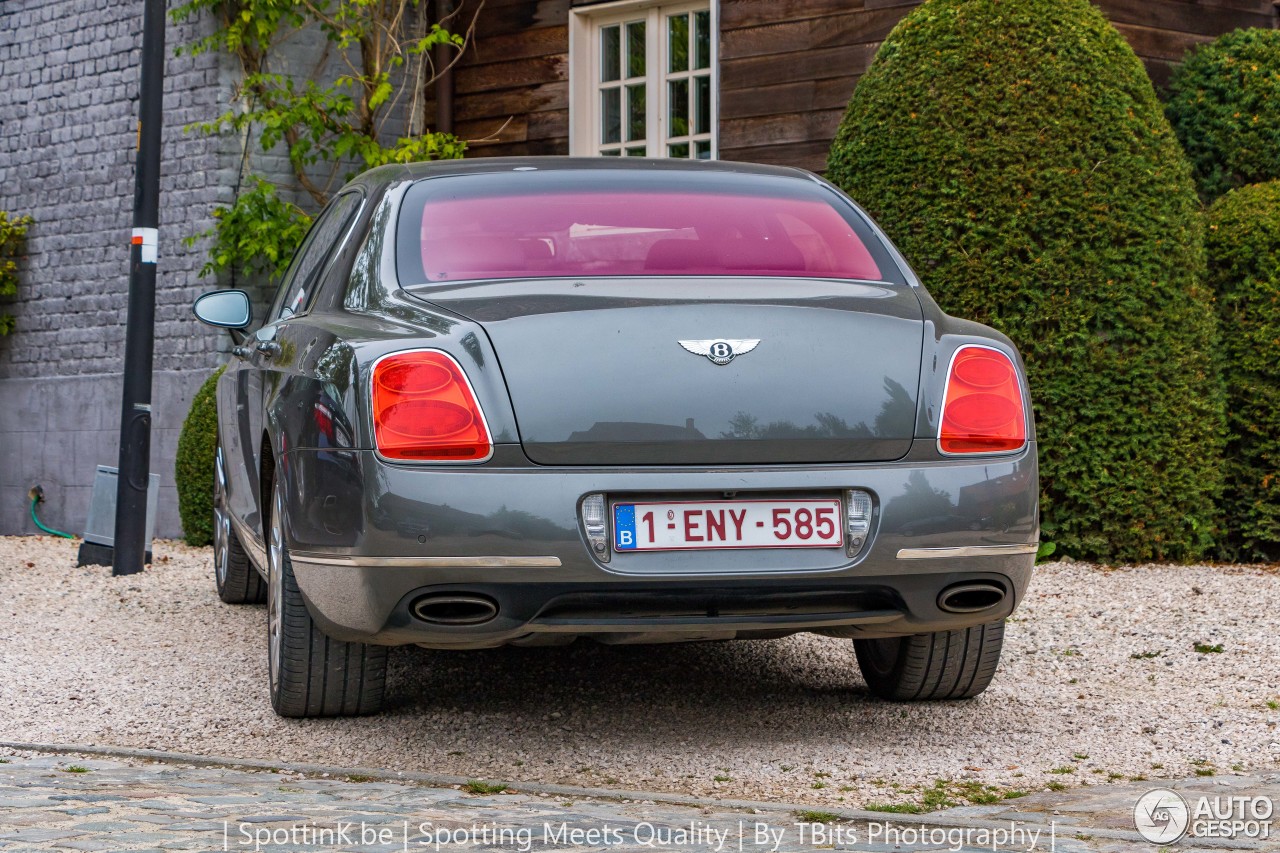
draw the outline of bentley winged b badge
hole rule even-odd
[[[677,342],[686,350],[696,355],[704,356],[715,364],[723,366],[729,363],[736,357],[751,352],[760,344],[760,339],[706,339],[704,340],[681,340]]]

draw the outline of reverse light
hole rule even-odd
[[[431,350],[396,353],[382,358],[375,364],[372,380],[372,409],[377,449],[387,459],[421,462],[471,462],[487,460],[492,451],[492,441],[481,410],[466,376],[456,361],[444,352]]]
[[[1017,370],[1009,357],[1002,352],[985,346],[965,345],[958,349],[953,357],[948,375],[939,431],[939,450],[948,454],[989,453],[1016,451],[1026,444],[1026,427],[1023,398]]]
[[[847,533],[847,553],[849,557],[856,557],[863,548],[869,535],[870,530],[873,504],[871,495],[865,491],[857,490],[848,490],[845,495],[847,511],[846,525]]]
[[[606,503],[604,493],[593,493],[588,495],[582,500],[581,507],[582,520],[589,544],[596,558],[603,562],[608,562],[610,557],[606,517]]]

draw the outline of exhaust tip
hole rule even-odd
[[[1006,595],[1004,588],[995,583],[969,583],[953,585],[943,590],[938,597],[938,607],[946,612],[957,613],[974,613],[990,609],[1002,603]]]
[[[446,593],[442,594],[428,595],[418,599],[411,605],[411,612],[419,619],[428,623],[455,626],[478,625],[489,621],[497,616],[499,609],[497,603],[487,597],[478,595]]]

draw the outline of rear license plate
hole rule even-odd
[[[614,527],[614,547],[616,551],[723,549],[734,548],[834,548],[842,546],[841,502],[837,499],[810,499],[653,503],[617,503],[613,505]]]

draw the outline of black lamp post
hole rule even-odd
[[[156,270],[158,250],[158,221],[165,36],[165,0],[144,0],[138,140],[124,368],[113,561],[113,575],[131,574],[143,571],[146,545],[146,515],[149,468]]]

